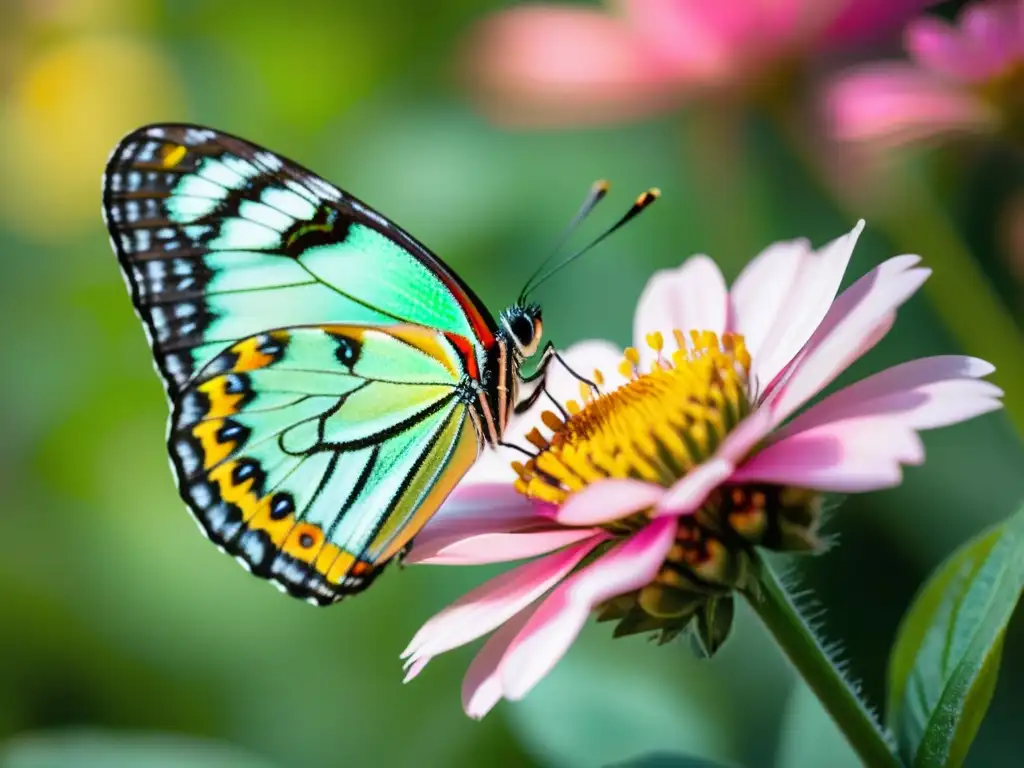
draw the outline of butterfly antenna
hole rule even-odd
[[[531,292],[556,273],[595,247],[638,215],[660,197],[660,189],[652,188],[639,195],[631,207],[617,222],[587,245],[570,255],[538,277],[531,278],[520,297],[520,301],[524,300],[527,294]]]
[[[580,224],[606,195],[610,188],[610,184],[605,180],[597,180],[591,186],[587,195],[576,214],[566,227],[549,256],[543,260],[536,270],[525,283],[519,297],[519,302],[522,303],[535,286],[531,285],[556,256]]]

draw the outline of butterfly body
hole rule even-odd
[[[384,565],[406,547],[486,446],[498,443],[518,399],[521,362],[537,350],[542,328],[537,305],[515,304],[495,319],[457,275],[420,243],[371,208],[298,165],[236,137],[197,126],[156,124],[131,133],[115,148],[104,177],[103,207],[112,242],[172,407],[167,443],[180,493],[205,533],[254,573],[311,602],[326,605],[367,587]]]

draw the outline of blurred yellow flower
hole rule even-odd
[[[176,71],[159,51],[139,40],[116,38],[74,39],[30,58],[16,75],[0,115],[0,215],[14,229],[33,238],[60,241],[99,221],[99,180],[109,150],[121,135],[144,122],[182,118],[183,89]]]

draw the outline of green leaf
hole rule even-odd
[[[663,752],[655,752],[625,761],[609,765],[607,768],[731,768],[736,765],[714,761],[699,757]]]
[[[271,764],[259,758],[245,753],[230,745],[211,740],[166,734],[128,732],[121,733],[83,730],[59,732],[41,732],[12,739],[0,750],[0,768],[109,768],[113,766],[131,766],[135,768],[179,768],[184,765],[193,768],[270,768]]]
[[[999,669],[1004,632],[1024,587],[1024,508],[1008,520],[974,538],[951,555],[924,585],[902,622],[890,660],[887,723],[896,735],[902,757],[917,768],[961,766],[992,698]]]

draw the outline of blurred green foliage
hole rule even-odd
[[[0,484],[6,497],[0,522],[0,733],[12,739],[0,762],[5,768],[102,765],[401,765],[578,767],[626,761],[648,753],[683,752],[751,766],[813,766],[846,748],[751,616],[741,611],[733,639],[713,662],[694,661],[684,642],[659,649],[636,639],[612,642],[605,626],[591,626],[556,671],[521,704],[504,704],[479,724],[462,715],[458,690],[470,651],[449,653],[404,687],[398,654],[422,621],[481,578],[481,569],[395,568],[369,594],[327,611],[283,597],[203,541],[176,495],[164,450],[165,403],[100,220],[99,177],[107,153],[122,134],[144,122],[187,119],[235,132],[300,161],[379,208],[438,251],[497,311],[550,247],[593,178],[613,180],[612,209],[654,184],[665,194],[653,211],[541,290],[547,331],[561,347],[586,336],[628,342],[635,299],[652,271],[706,250],[733,276],[757,250],[775,239],[805,236],[820,244],[852,226],[764,124],[752,120],[737,141],[738,177],[721,179],[701,156],[699,114],[619,129],[513,135],[486,125],[464,101],[451,79],[450,60],[466,26],[489,6],[468,0],[314,3],[267,0],[12,0],[0,6],[0,292],[5,328],[0,376]],[[886,656],[900,618],[923,576],[964,539],[1009,513],[1024,492],[1020,442],[1001,413],[925,436],[929,461],[896,490],[849,499],[828,525],[842,545],[804,570],[824,607],[824,631],[844,641],[845,655],[872,702],[882,705]],[[1006,638],[1002,679],[968,765],[1016,765],[1024,706],[1024,639],[1017,621]],[[958,351],[926,299],[919,295],[902,312],[895,330],[846,380],[910,357]],[[849,274],[855,277],[894,251],[869,222]],[[996,214],[961,205],[950,213],[982,248]],[[1001,264],[992,251],[982,251],[982,263]]]

